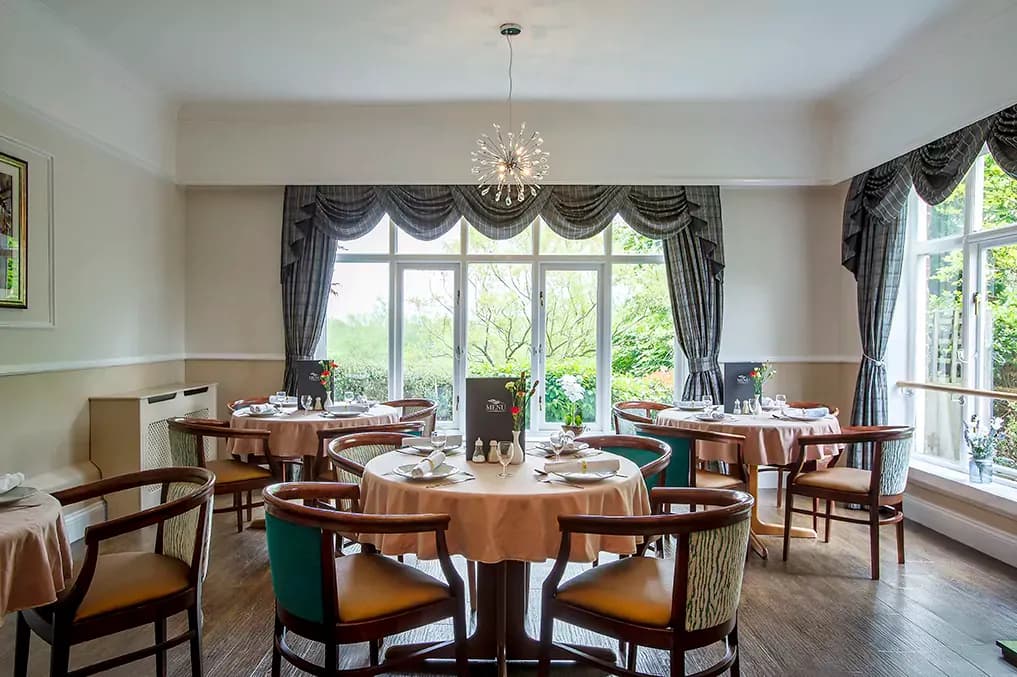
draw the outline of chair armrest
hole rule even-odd
[[[179,468],[168,467],[143,471],[126,475],[121,475],[105,478],[81,485],[51,493],[63,506],[71,505],[121,491],[167,482],[179,481]]]

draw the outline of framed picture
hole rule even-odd
[[[27,162],[0,152],[0,308],[27,308],[27,266],[28,256],[27,245],[28,221]]]

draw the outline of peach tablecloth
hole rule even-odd
[[[508,560],[540,562],[557,556],[561,537],[556,517],[567,514],[639,516],[650,514],[648,492],[637,465],[621,457],[620,477],[574,487],[556,482],[540,483],[533,468],[542,468],[545,459],[529,456],[523,465],[509,466],[510,479],[499,479],[500,465],[469,463],[464,455],[450,456],[447,462],[475,474],[477,479],[447,486],[428,488],[426,482],[411,481],[389,473],[398,465],[413,462],[414,458],[392,451],[367,463],[362,483],[361,507],[364,513],[383,514],[448,513],[452,521],[446,535],[450,553],[483,563],[495,563]],[[385,554],[413,553],[424,559],[436,557],[434,535],[362,535],[361,540],[376,545]],[[572,561],[592,562],[600,551],[627,554],[636,552],[636,538],[578,535],[572,538]]]
[[[301,411],[269,417],[255,417],[240,413],[234,413],[231,418],[231,426],[241,428],[270,430],[271,434],[269,442],[273,455],[283,457],[298,457],[315,455],[318,443],[317,430],[324,429],[364,427],[398,422],[400,414],[398,409],[383,405],[376,405],[364,415],[348,418],[325,418],[318,412]],[[258,442],[245,440],[230,440],[227,446],[227,453],[242,455],[262,453]]]
[[[744,462],[749,465],[786,465],[792,462],[797,454],[797,441],[799,437],[807,435],[840,433],[841,429],[836,417],[831,416],[815,421],[790,421],[775,418],[772,414],[730,416],[725,421],[701,421],[688,412],[674,409],[660,411],[656,419],[658,424],[689,429],[695,429],[743,435],[746,439],[743,448]],[[703,444],[700,451],[701,460],[732,462],[737,460],[731,445]],[[835,445],[811,446],[806,449],[806,459],[828,458],[839,453]]]
[[[72,574],[72,562],[70,546],[64,530],[60,503],[48,494],[41,493],[12,505],[0,507],[0,624],[4,615],[10,612],[39,606],[53,602]]]

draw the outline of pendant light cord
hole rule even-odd
[[[509,61],[508,76],[509,85],[507,102],[508,110],[508,127],[509,133],[513,131],[512,103],[513,83],[512,71],[513,69],[513,50],[510,36],[506,34],[505,37],[508,44],[510,57]]]

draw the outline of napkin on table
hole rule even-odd
[[[820,418],[828,416],[831,413],[827,407],[814,407],[812,408],[804,408],[800,410],[802,416],[813,418]]]
[[[423,477],[427,474],[431,473],[445,462],[445,454],[440,451],[433,451],[425,458],[414,465],[410,472],[413,477]]]
[[[0,474],[0,494],[5,493],[21,485],[25,480],[23,473],[16,473]]]
[[[544,468],[545,472],[552,473],[583,472],[617,472],[620,468],[620,461],[616,458],[608,459],[584,460],[569,460],[545,463]]]
[[[249,412],[258,415],[274,412],[277,408],[271,404],[252,404],[248,406]]]

